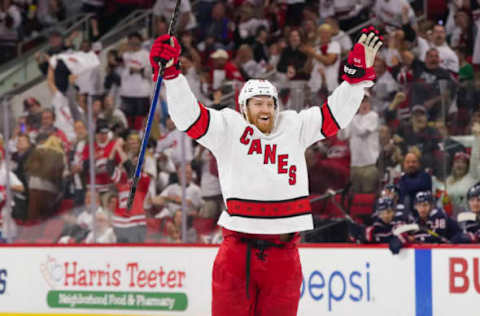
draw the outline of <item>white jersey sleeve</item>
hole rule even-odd
[[[227,127],[226,119],[222,112],[207,108],[200,103],[193,94],[185,77],[180,74],[177,78],[165,81],[168,110],[171,117],[178,129],[185,132],[191,137],[212,151],[220,147],[225,140],[228,139],[229,130]]]
[[[361,82],[356,84],[350,84],[344,81],[341,85],[337,87],[329,97],[327,102],[320,107],[313,107],[301,111],[299,115],[302,125],[300,135],[300,141],[306,148],[314,143],[327,137],[335,135],[341,129],[345,128],[350,123],[357,112],[365,93],[364,89],[374,84],[370,81]]]

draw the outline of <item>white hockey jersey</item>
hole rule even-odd
[[[167,101],[170,114],[178,129],[185,131],[188,135],[210,150],[217,159],[219,176],[222,192],[227,208],[221,215],[218,224],[230,230],[255,234],[281,234],[313,229],[313,223],[310,209],[307,168],[304,154],[307,147],[317,141],[334,134],[349,123],[356,113],[364,95],[364,88],[374,84],[368,81],[353,85],[343,82],[330,96],[327,103],[320,107],[316,106],[300,112],[288,111],[280,112],[276,127],[272,134],[266,135],[244,119],[241,114],[230,109],[219,111],[207,108],[198,102],[191,91],[184,76],[180,74],[177,78],[165,81]]]

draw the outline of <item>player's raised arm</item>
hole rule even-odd
[[[166,63],[163,78],[165,83],[168,108],[169,114],[179,130],[186,132],[189,136],[198,141],[211,150],[219,146],[224,138],[222,134],[226,129],[226,123],[219,112],[205,107],[198,101],[192,92],[185,77],[181,73],[179,62],[179,57],[181,53],[181,47],[176,37],[166,34],[157,38],[152,47],[150,54],[150,60],[153,70],[153,79],[155,82],[158,78],[160,69],[159,62],[164,60]]]
[[[378,32],[375,28],[371,27],[363,30],[358,41],[350,51],[347,62],[344,67],[343,83],[337,87],[329,97],[327,102],[320,107],[319,109],[315,107],[300,113],[304,126],[301,141],[307,146],[318,140],[337,134],[338,130],[346,127],[351,121],[357,112],[362,101],[365,93],[364,89],[370,87],[374,84],[373,81],[376,77],[373,65],[377,52],[383,44],[382,39]]]

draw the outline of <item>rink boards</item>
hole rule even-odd
[[[210,300],[211,269],[218,247],[201,245],[188,246],[168,245],[106,246],[17,246],[0,246],[0,315],[172,315],[205,316],[210,315]],[[353,315],[430,316],[449,316],[457,314],[464,316],[479,316],[480,294],[479,246],[440,246],[403,249],[399,255],[393,256],[385,246],[363,246],[335,244],[301,246],[300,251],[303,268],[303,281],[298,315],[316,315],[349,316]]]

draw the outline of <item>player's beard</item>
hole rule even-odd
[[[251,124],[255,125],[261,132],[265,134],[269,134],[273,131],[274,121],[274,114],[268,114],[268,118],[269,117],[267,121],[263,120],[264,119],[260,118],[266,114],[261,114],[259,113],[255,115],[251,113],[249,109],[247,107],[247,112],[248,120]]]

